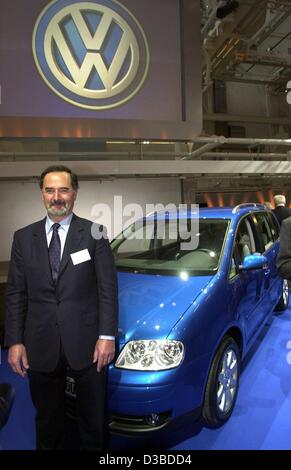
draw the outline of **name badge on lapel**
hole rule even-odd
[[[91,259],[88,249],[86,249],[73,253],[70,255],[73,263],[75,265],[82,263]]]

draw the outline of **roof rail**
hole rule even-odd
[[[232,213],[234,214],[239,210],[243,208],[252,207],[262,208],[266,208],[267,207],[263,204],[257,203],[243,203],[238,205],[233,208]]]

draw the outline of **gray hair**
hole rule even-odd
[[[280,204],[286,205],[286,199],[284,195],[276,195],[275,194],[274,199],[275,206],[278,206]]]

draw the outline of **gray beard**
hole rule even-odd
[[[67,207],[65,206],[64,206],[60,209],[55,209],[51,207],[50,206],[47,210],[48,214],[52,215],[53,216],[61,216],[66,215],[67,211]]]

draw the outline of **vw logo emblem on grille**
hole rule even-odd
[[[129,10],[115,0],[93,0],[89,2],[80,0],[54,0],[46,6],[38,18],[34,27],[32,43],[34,59],[39,72],[45,82],[58,96],[74,105],[84,108],[95,110],[103,110],[119,106],[131,99],[141,88],[146,78],[149,66],[149,49],[146,37],[139,23]]]

